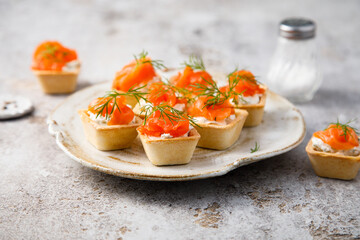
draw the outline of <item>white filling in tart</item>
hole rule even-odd
[[[334,149],[329,145],[325,143],[320,139],[315,137],[312,137],[311,142],[312,140],[312,145],[314,149],[314,150],[329,153],[336,153],[341,154],[347,156],[356,156],[360,155],[360,145],[351,149],[347,150],[338,150]]]

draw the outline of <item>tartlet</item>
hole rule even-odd
[[[200,127],[194,126],[199,133],[201,137],[198,143],[198,147],[206,148],[218,150],[223,150],[228,148],[232,146],[238,139],[240,135],[245,122],[248,115],[247,111],[239,109],[235,109],[235,119],[229,123],[225,125],[218,125],[210,123],[211,124],[205,123],[197,123]]]
[[[305,148],[313,168],[316,174],[321,177],[333,178],[345,180],[350,180],[355,178],[360,168],[360,154],[359,139],[354,128],[349,125],[349,122],[345,124],[338,123],[332,123],[324,130],[315,132]]]
[[[80,63],[77,58],[77,54],[75,50],[69,49],[65,47],[58,42],[54,41],[48,41],[44,42],[37,47],[33,56],[33,61],[32,70],[34,74],[37,78],[42,88],[43,92],[50,94],[64,94],[73,92],[75,90],[78,76],[80,71]]]
[[[125,96],[115,90],[107,93],[104,97],[94,99],[89,105],[87,109],[78,110],[78,112],[82,121],[85,135],[90,143],[100,150],[116,150],[130,147],[137,135],[136,128],[140,126],[142,120],[134,114],[131,108],[125,104]]]
[[[231,95],[233,95],[231,100],[232,104],[235,108],[243,109],[248,111],[249,115],[245,122],[244,127],[254,127],[259,125],[262,121],[264,112],[264,108],[266,103],[266,95],[268,90],[266,86],[258,82],[255,77],[250,71],[244,70],[236,70],[228,75],[228,85],[221,88],[221,91],[226,92]],[[259,101],[254,102],[253,96],[257,97]]]
[[[139,132],[140,139],[144,148],[146,154],[151,163],[157,166],[186,164],[190,162],[194,151],[199,140],[200,136],[196,129],[191,129],[186,137],[177,137],[168,139],[164,139],[158,138],[155,139]]]
[[[79,110],[78,112],[82,121],[83,125],[84,132],[87,139],[91,144],[99,150],[107,151],[108,150],[115,150],[122,149],[130,147],[137,136],[136,128],[141,125],[142,120],[139,117],[135,116],[135,123],[124,125],[113,125],[109,126],[105,125],[101,125],[91,120],[86,110]]]
[[[151,163],[157,166],[166,165],[172,165],[185,164],[189,163],[200,137],[199,133],[195,129],[191,129],[189,117],[182,112],[177,111],[165,103],[155,106],[153,106],[150,113],[148,112],[142,125],[137,128],[140,138],[146,154]]]
[[[316,174],[321,177],[333,178],[345,180],[351,180],[355,178],[360,168],[360,156],[347,156],[336,153],[319,152],[313,149],[312,142],[310,139],[306,147],[306,151],[307,153],[313,168]]]

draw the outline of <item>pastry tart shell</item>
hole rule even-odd
[[[135,115],[136,123],[131,124],[127,125],[113,125],[109,126],[105,125],[101,125],[91,120],[86,110],[79,110],[78,113],[80,116],[82,122],[85,135],[87,139],[93,146],[99,150],[107,151],[108,150],[116,150],[120,149],[129,148],[132,144],[134,140],[137,136],[136,128],[141,124],[142,120]]]
[[[206,148],[218,150],[223,150],[228,148],[234,144],[238,139],[240,135],[245,122],[248,116],[247,110],[235,109],[235,114],[236,118],[231,122],[229,124],[225,125],[205,124],[201,123],[197,124],[201,127],[194,126],[199,133],[201,137],[198,143],[198,147]]]
[[[141,118],[142,119],[146,118],[145,117],[145,112],[141,113],[141,107],[139,103],[138,103],[134,106],[133,110],[134,114]]]
[[[348,156],[337,153],[330,153],[313,150],[313,145],[311,139],[306,146],[306,151],[308,155],[313,168],[316,174],[321,177],[341,179],[344,180],[351,180],[355,178],[360,168],[360,156]]]
[[[126,103],[127,104],[131,106],[133,109],[134,107],[137,103],[137,101],[135,97],[131,96],[125,95]],[[118,91],[121,92],[123,91]]]
[[[262,121],[264,113],[264,109],[266,101],[266,97],[268,90],[266,86],[262,85],[261,86],[266,90],[260,98],[260,100],[258,104],[247,104],[249,105],[243,104],[239,104],[235,106],[235,108],[240,109],[246,110],[249,114],[244,124],[244,127],[254,127],[260,125]]]
[[[77,79],[80,71],[80,67],[75,71],[68,72],[66,71],[52,71],[36,70],[32,70],[34,74],[37,78],[41,86],[44,93],[51,94],[64,94],[74,92],[75,89],[77,84]]]
[[[167,139],[156,138],[156,139],[147,136],[139,133],[140,139],[144,148],[146,154],[151,163],[157,166],[186,164],[190,162],[195,149],[200,137],[199,133],[195,129],[191,129],[187,137],[179,137]]]

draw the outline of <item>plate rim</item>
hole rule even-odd
[[[297,112],[300,116],[303,127],[301,135],[298,139],[287,146],[283,148],[274,150],[269,152],[258,155],[252,158],[244,157],[238,159],[222,167],[222,168],[204,173],[181,175],[163,175],[136,173],[132,173],[122,170],[114,170],[98,163],[92,163],[74,155],[63,145],[64,135],[57,123],[53,118],[54,113],[63,105],[73,98],[72,97],[80,92],[86,91],[91,88],[107,83],[108,82],[101,82],[92,85],[80,90],[69,96],[52,110],[47,119],[48,129],[49,133],[55,137],[57,145],[69,157],[84,166],[92,169],[98,171],[108,174],[121,177],[139,180],[162,181],[184,181],[204,179],[224,175],[233,170],[241,166],[243,166],[285,153],[295,148],[302,143],[306,134],[306,126],[304,118],[300,110],[299,110],[290,102],[285,98],[271,91],[271,93],[280,97],[292,106],[292,110]],[[240,164],[243,159],[248,159],[244,164]]]

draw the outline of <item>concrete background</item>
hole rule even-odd
[[[9,93],[29,97],[37,107],[32,115],[20,119],[0,122],[0,239],[349,239],[360,238],[360,177],[350,182],[319,178],[314,173],[303,148],[314,130],[322,129],[337,118],[348,120],[359,116],[360,108],[360,1],[182,1],[110,1],[74,0],[50,1],[0,0],[0,94]],[[68,46],[76,49],[83,64],[79,88],[112,79],[115,72],[131,59],[133,54],[146,48],[155,59],[163,59],[170,66],[176,66],[192,53],[202,55],[207,65],[227,72],[237,65],[248,68],[263,79],[277,40],[277,23],[287,16],[302,16],[314,19],[318,25],[317,43],[325,80],[312,102],[298,106],[304,115],[307,125],[307,135],[303,144],[288,153],[240,168],[222,177],[192,182],[150,182],[125,179],[108,175],[88,169],[68,158],[57,146],[54,139],[48,134],[45,120],[49,112],[67,96],[44,95],[30,70],[31,56],[36,45],[43,40],[56,39]]]

